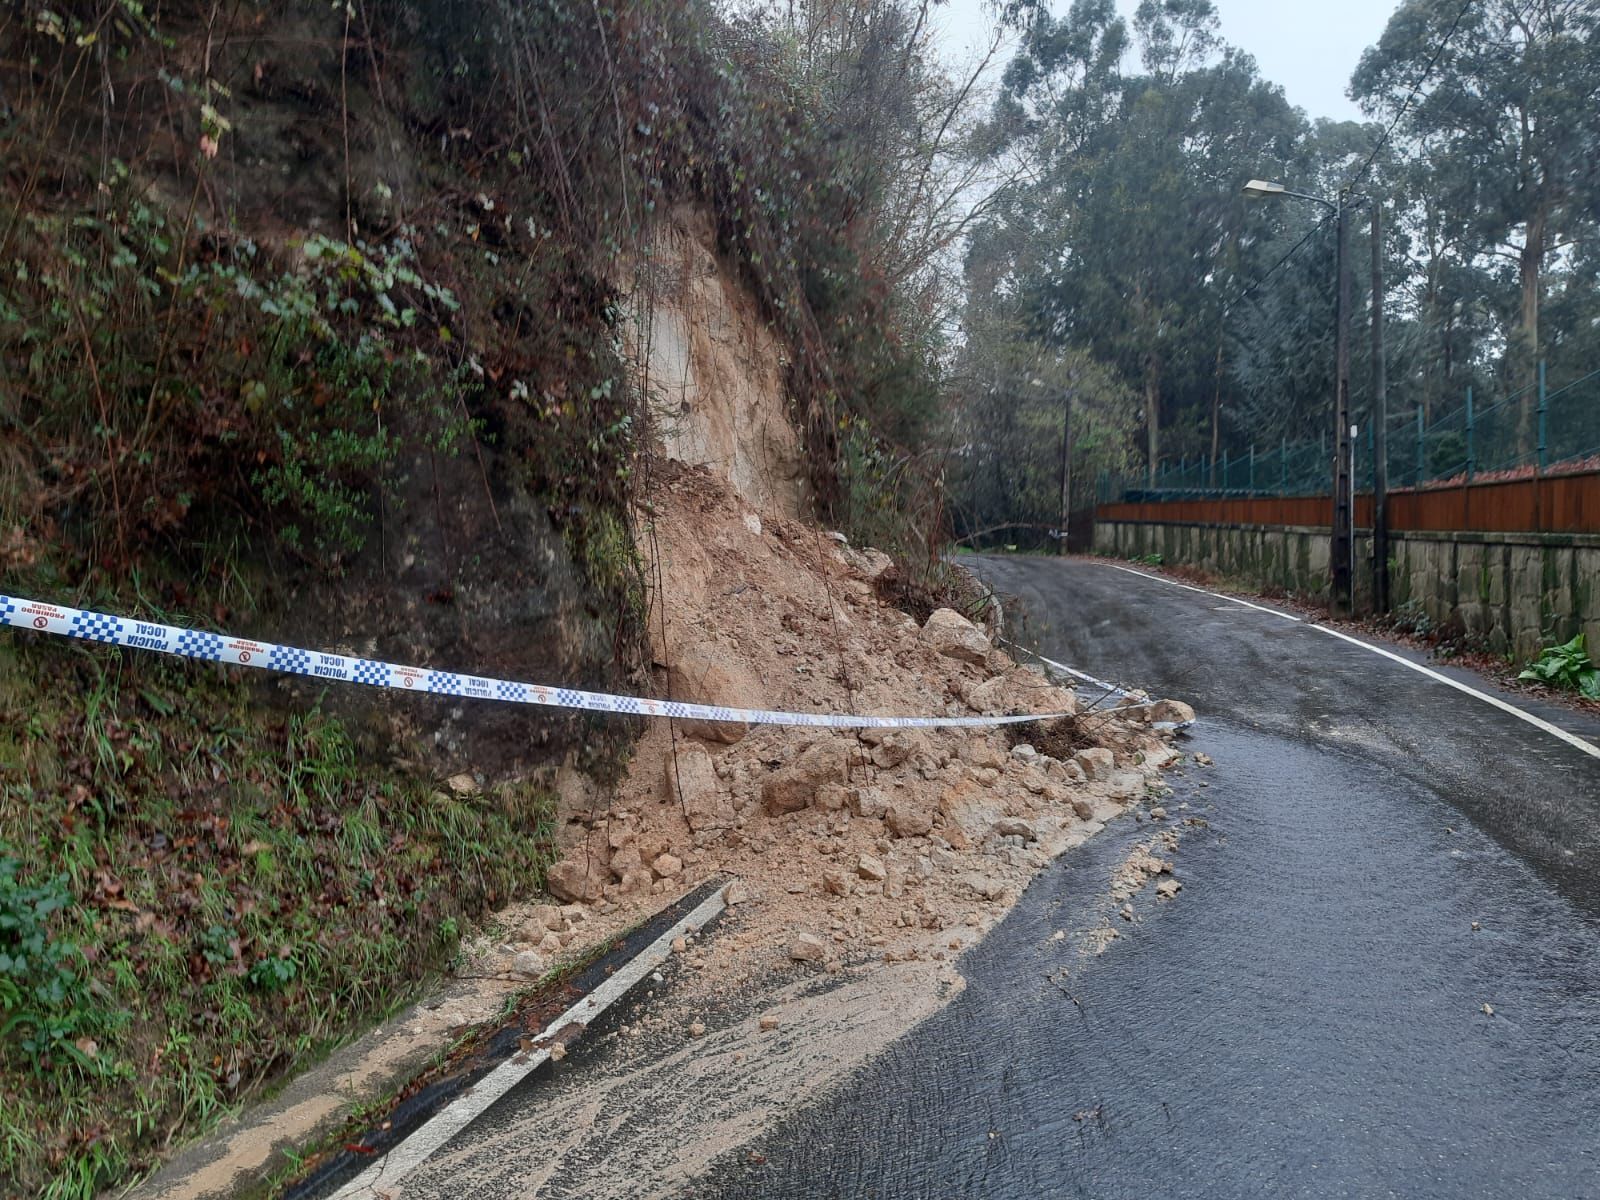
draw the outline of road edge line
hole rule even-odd
[[[382,1159],[332,1194],[331,1200],[368,1200],[399,1184],[510,1090],[550,1059],[549,1046],[540,1046],[530,1051],[512,1056],[477,1082],[469,1091],[439,1111]],[[574,1023],[587,1027],[627,994],[670,954],[672,940],[695,932],[727,909],[726,887],[720,888],[663,933],[586,996],[546,1024],[539,1041]]]
[[[1105,563],[1108,567],[1150,580],[1217,598],[1295,623],[1310,624],[1302,617],[1240,599],[1236,597],[1157,576],[1113,563]]]
[[[1575,734],[1501,699],[1388,650],[1322,624],[1306,623],[1308,628],[1314,629],[1391,660],[1499,709],[1522,720],[1600,760],[1600,746],[1579,735]]]
[[[1510,703],[1393,652],[1318,622],[1311,621],[1220,593],[1156,576],[1112,563],[1107,563],[1111,568],[1147,579],[1218,598],[1297,623],[1307,628],[1319,631],[1381,656],[1514,716],[1593,757],[1600,759],[1600,745],[1560,727]]]

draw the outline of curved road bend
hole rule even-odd
[[[1148,825],[1109,830],[1046,871],[1007,920],[962,962],[970,984],[957,1000],[833,1095],[800,1112],[758,1143],[759,1167],[732,1155],[698,1195],[726,1197],[1426,1197],[1600,1197],[1600,759],[1424,675],[1299,623],[1094,561],[995,557],[977,565],[999,590],[1022,599],[1029,625],[1020,639],[1061,662],[1192,702],[1202,716],[1189,745],[1216,763],[1183,771],[1168,810],[1205,814],[1174,855],[1184,890],[1170,903],[1142,898],[1130,932],[1097,958],[1083,958],[1051,932],[1093,927],[1093,891]],[[1599,743],[1600,723],[1554,709],[1545,719]],[[1065,966],[1069,1000],[1049,978]]]
[[[1174,772],[1170,816],[1193,817],[1173,858],[1184,889],[1170,902],[1140,893],[1130,924],[1112,917],[1105,886],[1113,869],[1153,826],[1124,820],[1046,869],[1003,923],[960,962],[968,986],[948,1005],[827,1094],[799,1105],[751,1145],[732,1146],[686,1194],[702,1197],[1091,1197],[1101,1200],[1183,1197],[1600,1197],[1600,759],[1448,686],[1301,623],[1090,560],[984,559],[979,570],[1025,603],[1030,622],[1021,639],[1061,662],[1192,702],[1202,716],[1188,745],[1215,761]],[[580,1043],[565,1083],[528,1080],[452,1141],[449,1154],[404,1183],[406,1200],[612,1194],[643,1160],[697,1140],[696,1113],[714,1112],[728,1097],[696,1096],[693,1072],[626,1064],[603,1038]],[[609,1073],[620,1082],[587,1119],[596,1132],[583,1145],[554,1148],[561,1090]],[[1097,957],[1082,954],[1082,935],[1110,921],[1124,933]],[[1559,710],[1547,718],[1597,741],[1598,724]]]

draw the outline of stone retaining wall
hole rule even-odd
[[[1543,645],[1585,631],[1592,653],[1600,658],[1600,535],[1401,531],[1391,534],[1391,593],[1394,610],[1413,609],[1439,625],[1454,624],[1498,652],[1510,652],[1520,660],[1536,656]],[[1192,566],[1266,590],[1278,590],[1312,599],[1326,600],[1331,536],[1326,527],[1235,525],[1162,522],[1099,521],[1093,542],[1098,553],[1127,559],[1159,554],[1164,564]],[[1358,531],[1355,582],[1358,605],[1367,605],[1371,586],[1370,531]]]

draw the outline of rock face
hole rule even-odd
[[[979,666],[984,666],[993,648],[987,637],[973,624],[954,610],[945,608],[932,613],[922,630],[921,639],[940,654]]]
[[[748,287],[721,267],[716,228],[708,209],[678,205],[657,225],[649,258],[661,268],[652,272],[648,303],[639,294],[626,297],[630,318],[618,322],[636,377],[649,379],[654,432],[667,458],[708,466],[726,478],[749,506],[797,519],[806,509],[806,455],[787,409],[786,352]]]
[[[848,775],[849,747],[841,739],[829,738],[808,748],[791,763],[768,778],[762,786],[763,803],[768,813],[774,815],[803,810],[823,785],[843,783]]]
[[[736,817],[731,801],[722,791],[710,755],[704,747],[694,743],[685,743],[677,749],[675,757],[669,756],[665,763],[665,777],[669,797],[684,813],[691,829],[696,832],[712,829],[726,829],[734,824]]]
[[[563,860],[550,867],[546,876],[546,884],[550,892],[561,900],[569,902],[594,902],[601,898],[607,870],[598,864],[591,864],[580,858]]]

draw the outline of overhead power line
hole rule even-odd
[[[1347,191],[1358,186],[1420,92],[1445,52],[1474,0],[1464,0],[1449,28],[1435,49],[1423,71],[1411,88],[1406,98],[1372,149],[1367,158],[1343,190]],[[1239,297],[1235,303],[1245,302],[1280,269],[1333,218],[1331,214],[1312,228],[1281,258],[1268,271],[1253,282]]]
[[[1281,268],[1308,242],[1334,218],[1330,213],[1310,229],[1266,272],[1255,280],[1238,298],[1234,303],[1242,303],[1247,300]]]
[[[1437,47],[1424,70],[1412,87],[1406,98],[1360,168],[1345,186],[1345,190],[1353,189],[1359,184],[1423,87],[1451,41],[1474,0],[1464,0],[1454,20]]]

